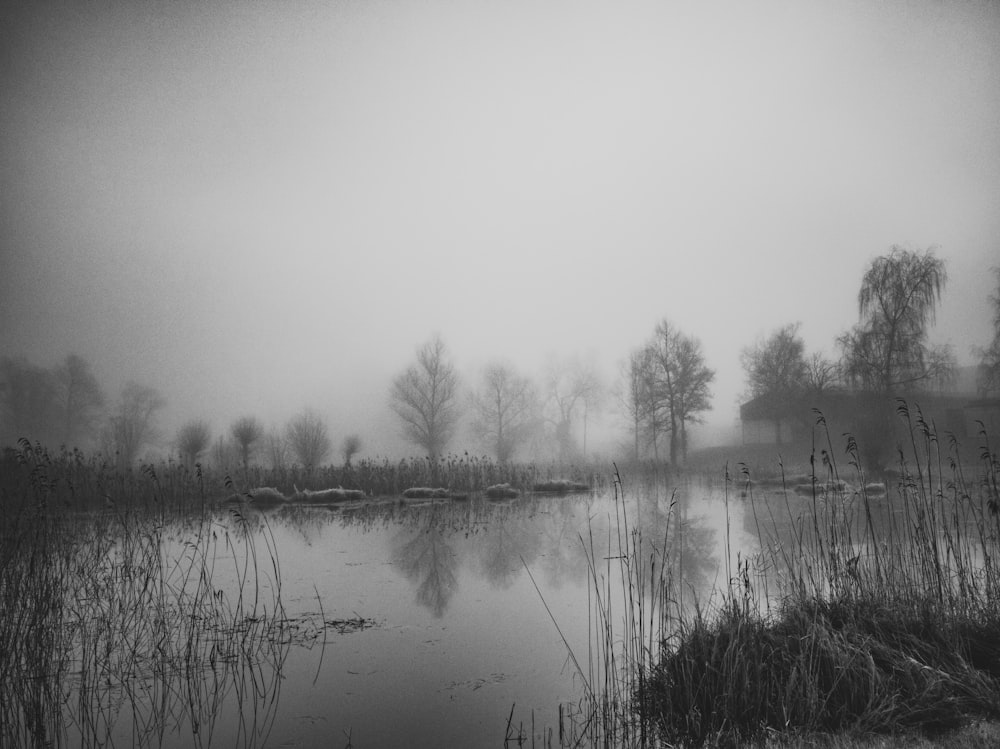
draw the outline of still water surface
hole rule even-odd
[[[326,620],[364,617],[376,625],[343,634],[332,632],[309,648],[293,647],[282,671],[281,692],[267,744],[279,746],[347,745],[348,736],[353,747],[412,746],[501,746],[513,707],[513,722],[542,745],[549,729],[558,733],[559,703],[578,703],[582,694],[580,678],[568,657],[564,636],[580,662],[586,665],[589,640],[588,595],[592,595],[584,544],[592,547],[600,566],[617,546],[621,505],[611,494],[527,497],[504,504],[481,500],[403,505],[395,503],[343,512],[324,507],[279,509],[267,515],[281,562],[282,596],[288,614],[316,613],[320,598]],[[668,543],[678,543],[687,581],[705,595],[717,581],[726,537],[725,501],[721,491],[702,487],[660,496],[625,497],[629,524],[641,520],[647,537],[661,539],[667,532],[671,500],[678,523]],[[749,552],[755,543],[739,522],[728,530],[733,547]]]
[[[525,497],[501,503],[479,498],[464,501],[367,503],[359,507],[289,505],[246,516],[258,528],[265,528],[280,568],[280,597],[290,622],[364,620],[365,627],[327,626],[318,637],[293,638],[275,661],[258,663],[220,690],[204,689],[211,702],[182,716],[154,742],[164,746],[191,746],[192,720],[198,720],[197,743],[202,746],[503,747],[509,718],[528,744],[558,746],[559,705],[579,703],[583,694],[581,677],[568,656],[567,643],[585,671],[595,633],[592,608],[594,586],[588,574],[588,555],[595,561],[599,576],[618,582],[619,539],[639,528],[651,544],[666,548],[684,595],[698,596],[703,606],[727,579],[726,564],[753,554],[759,548],[749,504],[720,485],[688,484],[672,489],[624,486],[624,500],[613,493]],[[228,533],[235,520],[230,512],[222,510],[213,522],[216,534]],[[128,746],[134,737],[124,720],[113,729],[119,745]],[[170,533],[177,554],[187,548],[184,528],[178,527]],[[258,566],[268,568],[272,551],[257,543]],[[221,560],[213,585],[227,585]],[[274,587],[275,576],[263,575],[262,587]]]

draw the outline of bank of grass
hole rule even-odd
[[[711,600],[693,608],[678,605],[683,582],[666,563],[670,535],[651,540],[631,525],[626,497],[617,494],[619,536],[602,570],[591,556],[596,639],[591,645],[590,670],[581,711],[562,726],[565,746],[911,746],[918,736],[928,746],[993,746],[1000,717],[1000,505],[1000,464],[985,438],[976,466],[964,465],[954,440],[936,435],[919,413],[900,403],[899,415],[914,437],[901,453],[894,483],[887,496],[868,496],[869,482],[853,438],[838,452],[819,417],[817,445],[809,456],[811,495],[806,513],[793,509],[780,462],[775,470],[787,517],[777,517],[773,503],[759,503],[754,493],[753,470],[745,464],[726,470],[726,500],[749,502],[762,544],[761,554],[749,560],[727,556],[722,587]],[[777,543],[779,523],[792,529],[792,542]]]
[[[507,484],[524,494],[534,491],[609,491],[607,463],[500,462],[485,456],[450,454],[434,460],[426,458],[360,460],[344,465],[262,467],[185,465],[169,459],[122,468],[113,455],[85,454],[78,450],[54,450],[22,440],[19,449],[0,448],[0,493],[13,503],[30,491],[42,490],[46,504],[64,510],[90,510],[103,508],[109,498],[122,507],[168,506],[177,510],[199,511],[204,503],[215,504],[236,493],[243,496],[265,487],[284,497],[336,488],[352,498],[359,493],[365,497],[400,497],[410,488],[429,487],[446,491],[451,495],[479,495],[492,485]],[[30,488],[34,478],[44,477],[43,486]],[[33,465],[28,467],[21,458],[31,453]]]

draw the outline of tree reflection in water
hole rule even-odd
[[[495,507],[480,542],[476,547],[475,556],[479,570],[495,589],[508,589],[522,572],[522,558],[529,564],[539,555],[538,530],[534,520],[526,511],[529,505],[525,503],[519,505],[515,504]]]
[[[443,616],[457,588],[456,572],[458,561],[454,550],[446,539],[445,531],[440,522],[435,508],[421,517],[416,529],[408,528],[397,533],[393,539],[393,561],[410,581],[417,584],[416,599],[418,603],[427,608],[438,618]]]
[[[714,586],[720,561],[715,551],[717,543],[717,530],[709,525],[704,516],[689,517],[692,498],[689,486],[674,491],[672,498],[672,509],[676,516],[669,530],[669,560],[677,580],[681,583],[678,587],[678,605],[683,608],[686,592],[692,593],[697,601],[700,595],[707,595]],[[662,502],[656,502],[657,512],[662,513]]]
[[[587,551],[591,545],[599,558],[613,557],[620,533],[640,531],[647,544],[652,543],[659,559],[668,562],[675,582],[680,582],[684,597],[707,593],[716,581],[719,562],[719,528],[703,511],[704,492],[697,487],[682,487],[666,492],[635,485],[625,501],[619,499],[618,512],[627,514],[627,524],[617,517],[613,498],[596,494],[567,497],[526,497],[509,504],[475,501],[466,504],[440,503],[406,507],[394,504],[366,508],[362,513],[326,516],[319,522],[336,522],[342,525],[361,526],[372,532],[379,527],[396,527],[390,542],[393,563],[416,589],[416,601],[439,618],[443,616],[458,589],[459,570],[463,567],[498,591],[511,588],[523,572],[522,561],[543,572],[547,585],[556,590],[564,585],[587,583]]]

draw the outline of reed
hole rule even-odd
[[[78,456],[49,456],[37,446],[23,444],[17,454],[16,493],[4,486],[3,542],[0,553],[0,633],[6,645],[0,652],[0,746],[102,746],[110,744],[159,745],[167,732],[188,731],[191,746],[210,745],[218,716],[224,710],[238,711],[242,745],[264,744],[273,718],[288,643],[277,555],[265,518],[243,516],[237,508],[222,516],[209,511],[202,501],[200,514],[168,508],[168,498],[187,508],[192,503],[176,495],[189,487],[161,485],[155,469],[147,468],[136,476],[106,474],[101,466],[88,469]],[[98,512],[70,510],[61,499],[80,494],[82,482],[88,491],[104,491],[104,507]]]
[[[653,477],[636,481],[640,491],[629,495],[615,471],[616,528],[600,543],[583,537],[591,584],[591,634],[586,657],[570,652],[583,684],[583,699],[559,721],[562,746],[730,746],[781,741],[780,737],[912,732],[932,734],[979,719],[1000,720],[1000,500],[997,477],[1000,465],[983,432],[979,465],[963,465],[955,439],[943,443],[918,410],[900,402],[897,415],[910,429],[911,443],[899,452],[898,469],[887,493],[865,473],[857,442],[848,436],[843,452],[835,450],[823,416],[819,414],[805,498],[797,496],[781,465],[770,476],[779,490],[764,498],[744,464],[735,476],[726,471],[727,534],[724,582],[707,601],[684,601],[683,572],[675,562],[674,505],[663,538],[646,538],[634,518],[663,496]],[[750,559],[732,556],[729,538],[730,501],[748,501],[762,551]]]

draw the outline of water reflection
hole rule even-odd
[[[720,562],[720,545],[727,542],[719,537],[719,529],[711,524],[710,516],[698,512],[701,508],[695,507],[695,494],[689,485],[677,490],[672,496],[671,505],[665,508],[660,500],[655,503],[657,520],[668,524],[666,538],[667,558],[678,582],[678,607],[684,608],[686,596],[689,592],[698,600],[709,594],[716,584]]]
[[[456,571],[459,559],[446,537],[454,531],[443,529],[436,512],[432,510],[421,521],[416,529],[402,529],[393,536],[393,560],[409,580],[416,585],[416,601],[440,619],[457,589]]]
[[[523,569],[522,558],[529,565],[540,552],[538,528],[528,516],[528,505],[523,505],[524,510],[516,505],[508,505],[501,511],[494,514],[474,549],[474,566],[492,587],[499,589],[509,589]]]
[[[705,490],[686,487],[667,495],[653,494],[623,501],[614,497],[589,495],[555,498],[530,498],[511,503],[432,503],[406,506],[394,502],[339,515],[322,509],[305,516],[300,508],[292,526],[311,543],[317,532],[303,529],[327,522],[374,532],[380,527],[395,528],[390,537],[391,562],[413,587],[416,601],[438,618],[443,617],[458,589],[463,570],[496,591],[510,589],[523,575],[525,566],[540,572],[548,588],[587,584],[588,555],[605,560],[614,557],[623,534],[639,532],[661,560],[667,560],[675,580],[691,595],[707,595],[717,582],[720,557],[720,521],[705,502]]]
[[[711,594],[728,538],[740,549],[758,546],[743,530],[750,503],[736,503],[728,535],[724,505],[716,492],[694,484],[667,491],[660,486],[628,487],[624,499],[615,493],[525,497],[509,503],[483,501],[410,503],[394,500],[350,506],[286,505],[260,512],[223,511],[206,525],[181,517],[163,527],[167,544],[162,557],[168,569],[185,569],[196,558],[213,571],[210,600],[244,602],[281,595],[281,607],[271,604],[273,629],[255,640],[260,646],[246,652],[238,646],[245,634],[231,628],[214,641],[204,640],[204,668],[173,673],[184,685],[161,686],[157,670],[134,669],[126,681],[129,692],[95,696],[93,705],[115,719],[105,734],[118,737],[122,726],[137,725],[148,743],[172,746],[176,736],[205,745],[328,744],[330,736],[353,735],[356,746],[410,744],[416,729],[423,744],[478,746],[495,745],[516,702],[519,711],[536,711],[539,728],[557,725],[559,704],[579,698],[579,681],[566,665],[567,645],[585,654],[593,634],[587,606],[593,591],[588,572],[592,560],[612,585],[623,543],[640,533],[643,552],[635,562],[648,565],[650,551],[669,566],[679,592],[671,607]],[[331,631],[329,623],[358,617],[376,625],[345,634]],[[158,716],[134,694],[165,709]],[[240,562],[237,571],[227,571],[224,560]],[[385,721],[386,713],[407,717],[406,721]],[[113,716],[109,704],[125,704]],[[530,583],[526,566],[540,586]],[[85,725],[86,715],[70,719]]]

